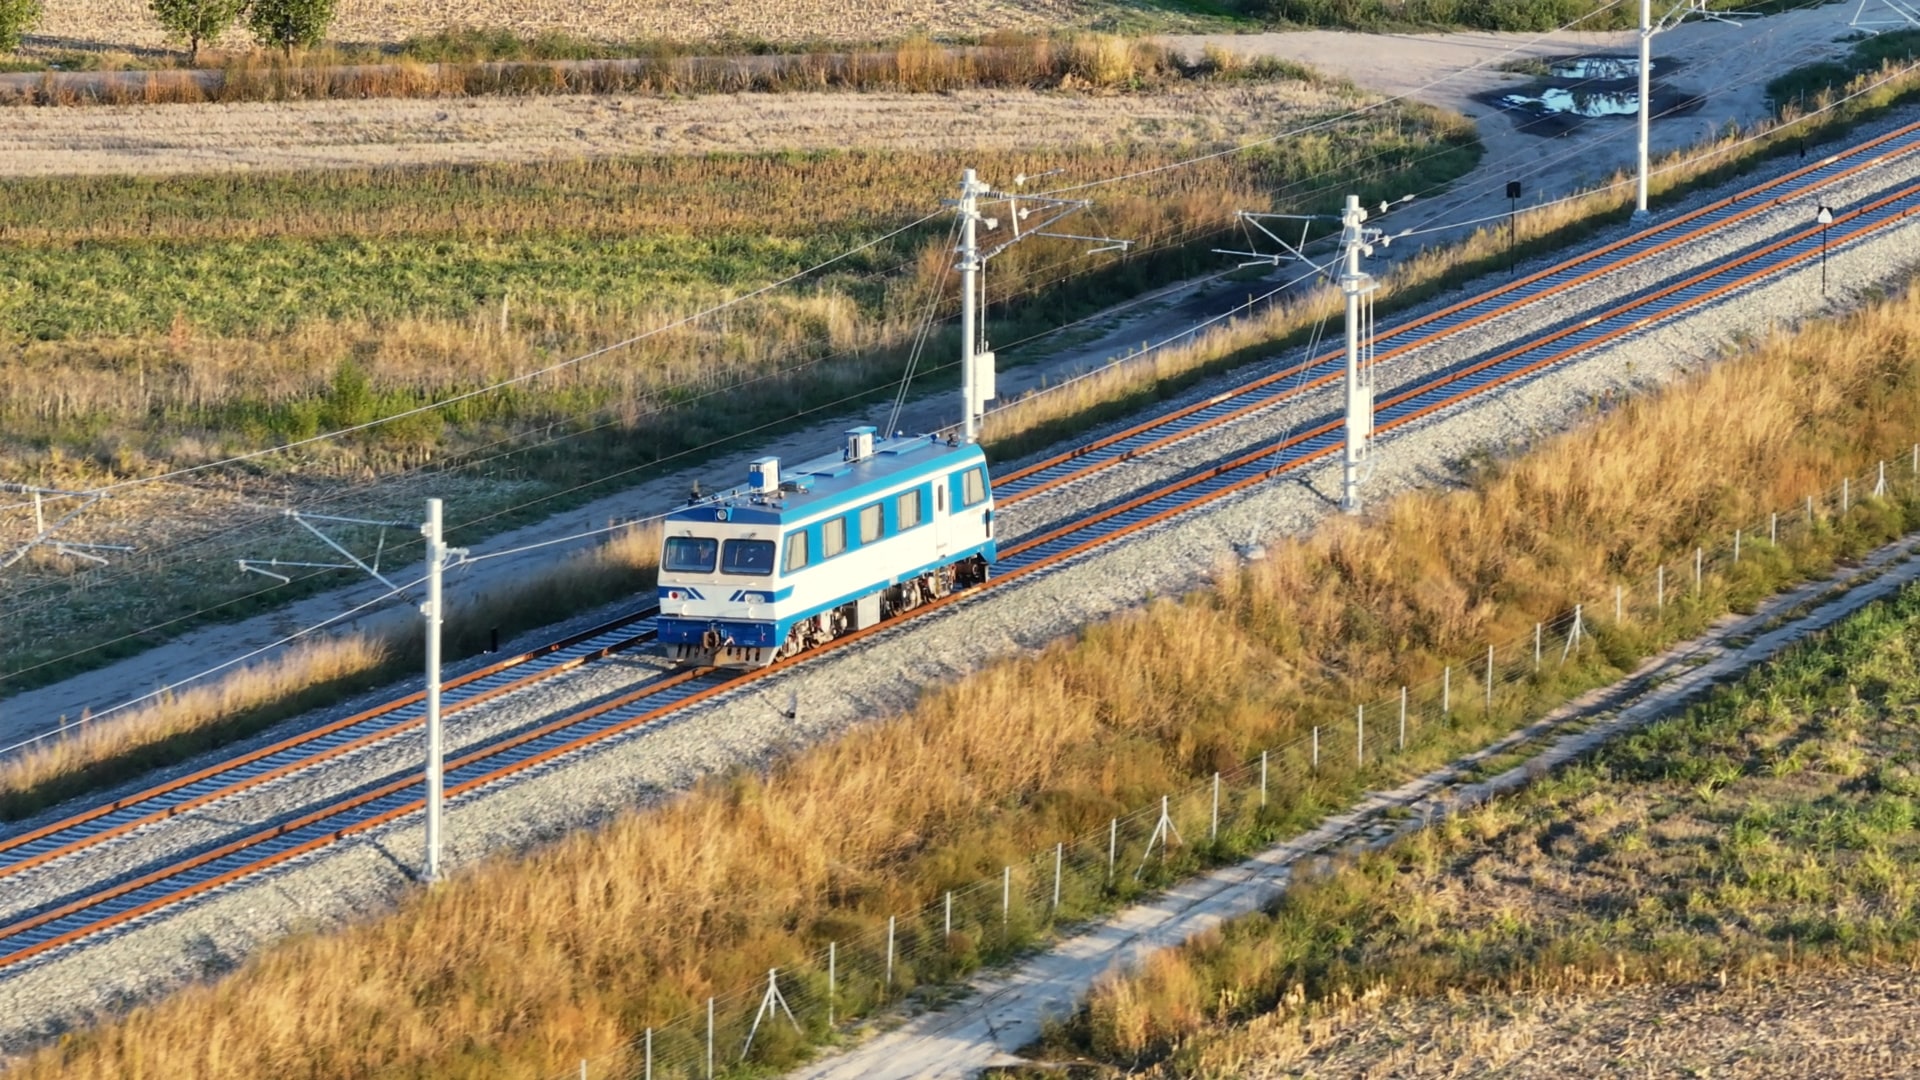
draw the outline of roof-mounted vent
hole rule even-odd
[[[858,461],[872,456],[876,428],[872,426],[863,426],[850,429],[845,433],[846,439],[843,457],[848,462]]]
[[[751,492],[764,495],[776,493],[780,489],[779,458],[770,456],[758,459],[750,463],[749,470],[748,487]]]

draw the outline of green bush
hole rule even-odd
[[[0,0],[0,52],[14,52],[20,47],[24,33],[37,21],[42,12],[41,0]]]

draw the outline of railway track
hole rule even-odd
[[[791,660],[743,676],[687,671],[659,677],[616,699],[467,750],[447,763],[447,796],[458,796],[873,635],[890,631],[905,620],[1046,568],[1260,482],[1301,468],[1341,448],[1341,421],[1328,418],[1273,446],[1251,452],[1007,548],[988,585],[935,602]],[[192,854],[133,878],[56,902],[0,928],[1,969],[420,810],[418,771],[390,776],[337,803]],[[1538,372],[1570,356],[1748,285],[1817,254],[1828,242],[1845,243],[1893,225],[1920,208],[1919,184],[1837,217],[1827,231],[1810,228],[1520,347],[1461,365],[1389,393],[1377,405],[1375,430],[1383,433]],[[0,843],[0,878],[69,855],[107,839],[404,732],[421,723],[422,695],[416,694]],[[1403,326],[1383,337],[1382,359],[1463,330],[1765,209],[1920,145],[1919,123],[1509,285]],[[1301,394],[1330,379],[1320,369],[1341,360],[1335,353],[1250,382],[1238,389],[1010,474],[996,485],[996,496],[1013,502]],[[652,611],[642,611],[454,680],[448,685],[448,711],[474,706],[650,639]]]

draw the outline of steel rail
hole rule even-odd
[[[1835,218],[1831,226],[1816,226],[1615,308],[1527,345],[1445,372],[1410,389],[1394,393],[1375,406],[1375,432],[1398,428],[1487,391],[1528,377],[1553,364],[1744,287],[1831,248],[1822,234],[1845,223],[1861,223],[1859,228],[1843,230],[1838,242],[1842,244],[1920,212],[1920,183]],[[996,562],[996,582],[1081,553],[1118,536],[1131,534],[1223,496],[1286,473],[1338,450],[1344,445],[1344,420],[1331,418],[1272,447],[1253,451],[1022,543]],[[1742,275],[1736,272],[1755,261],[1763,265]]]
[[[416,691],[325,725],[14,836],[0,838],[0,878],[49,862],[95,844],[397,735],[420,725],[424,718],[424,691]],[[499,661],[446,682],[444,712],[448,714],[465,710],[652,639],[656,605]]]
[[[1685,241],[1762,212],[1808,190],[1851,176],[1920,146],[1920,122],[1883,135],[1650,228],[1391,329],[1378,340],[1387,347],[1376,351],[1375,363],[1398,356],[1600,277]],[[0,877],[62,857],[90,845],[396,735],[420,723],[419,709],[387,726],[378,721],[419,704],[424,695],[417,692],[343,720],[23,834],[0,839]],[[1011,473],[994,483],[997,505],[1009,504],[1259,411],[1327,384],[1342,375],[1343,354],[1331,352]],[[518,679],[453,696],[449,712],[467,708],[643,641],[638,635],[566,662],[542,667]],[[455,679],[446,688],[453,692],[555,652],[652,614],[643,612]]]
[[[1341,446],[1342,422],[1335,419],[1264,450],[1180,480],[1100,514],[1084,526],[1066,527],[1014,546],[1003,560],[1009,568],[981,586],[950,595],[770,667],[732,677],[713,671],[688,671],[463,755],[449,764],[449,797],[460,795],[787,669],[1050,566],[1326,456]],[[1837,217],[1831,226],[1812,228],[1627,303],[1531,345],[1460,367],[1388,397],[1376,410],[1378,430],[1392,430],[1506,384],[1527,378],[1559,361],[1716,299],[1831,250],[1830,230],[1838,226],[1842,245],[1903,220],[1920,209],[1920,183]],[[407,793],[419,787],[419,773],[410,773],[353,798],[0,928],[0,967],[18,962],[420,810],[423,801]]]
[[[1888,133],[1517,280],[1394,327],[1376,338],[1375,364],[1400,356],[1619,270],[1920,148],[1920,122]],[[1331,351],[1214,396],[1011,472],[995,482],[996,505],[1008,505],[1275,405],[1343,377],[1344,351]]]

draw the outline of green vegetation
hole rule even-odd
[[[1916,48],[1920,46],[1920,30],[1905,30],[1864,37],[1855,44],[1847,57],[1839,61],[1823,62],[1799,67],[1767,83],[1767,95],[1777,112],[1793,109],[1804,110],[1809,102],[1824,94],[1830,95],[1841,91],[1861,76],[1913,65]]]
[[[41,0],[0,0],[0,53],[8,53],[19,49],[24,34],[39,18],[42,11]]]
[[[1307,27],[1337,27],[1373,31],[1409,28],[1437,29],[1464,28],[1498,31],[1546,31],[1577,22],[1580,30],[1621,29],[1637,25],[1638,11],[1634,4],[1607,3],[1600,0],[1336,0],[1241,0],[1243,12],[1252,17],[1280,25]],[[1756,3],[1737,0],[1712,0],[1711,9],[1773,14],[1805,6],[1803,0],[1760,0]]]
[[[16,1064],[23,1080],[84,1073],[140,1080],[187,1072],[214,1080],[297,1068],[299,1077],[543,1075],[630,1044],[639,1034],[780,968],[787,994],[818,994],[822,976],[810,961],[827,942],[878,941],[893,917],[1025,859],[1278,745],[1289,764],[1266,809],[1240,798],[1213,846],[1193,834],[1156,878],[1238,853],[1401,771],[1442,761],[1619,672],[1727,610],[1920,526],[1910,484],[1768,544],[1750,542],[1740,563],[1709,572],[1700,590],[1658,606],[1639,586],[1696,545],[1866,469],[1890,446],[1906,446],[1920,426],[1920,297],[1906,295],[1839,322],[1808,325],[1650,397],[1630,399],[1516,460],[1489,463],[1461,491],[1405,493],[1363,519],[1334,518],[1309,538],[1274,544],[1264,562],[1217,568],[1214,590],[1153,604],[930,692],[915,709],[772,764],[706,780],[688,794],[522,857],[502,857],[463,875],[452,887],[410,894],[394,915],[267,949],[228,979],[190,988]],[[1634,590],[1628,619],[1589,618],[1595,647],[1508,684],[1488,711],[1456,707],[1448,723],[1426,724],[1403,755],[1359,768],[1331,760],[1303,779],[1301,735],[1352,722],[1354,705],[1403,684],[1430,685],[1441,668],[1522,633],[1617,580]],[[937,919],[901,921],[917,952],[896,971],[893,993],[965,972],[1033,940],[1049,923],[1038,904],[1005,921],[974,892],[966,930],[942,940]],[[842,952],[843,1018],[888,994],[873,968]],[[1098,911],[1136,890],[1130,875],[1062,897],[1065,916]],[[802,1049],[790,1034],[755,1049],[756,1060],[777,1067]],[[754,995],[723,1019],[730,1041],[750,1017]],[[804,1010],[817,1033],[825,1011]]]
[[[1211,1076],[1231,1060],[1245,1068],[1285,1048],[1299,1068],[1311,1022],[1364,996],[1373,1012],[1390,999],[1465,994],[1549,994],[1633,982],[1764,978],[1781,971],[1920,956],[1920,871],[1920,727],[1920,588],[1909,588],[1896,600],[1876,605],[1678,718],[1660,722],[1536,784],[1526,793],[1456,817],[1325,877],[1298,883],[1275,907],[1148,965],[1142,975],[1106,986],[1062,1037],[1062,1048],[1132,1069],[1157,1060],[1154,1076]],[[1242,1025],[1265,1016],[1257,1037]]]
[[[94,484],[265,448],[442,400],[666,324],[915,220],[954,184],[963,155],[885,150],[644,158],[549,164],[146,179],[19,180],[0,187],[0,338],[17,344],[0,362],[0,477],[41,483]],[[718,452],[727,439],[763,439],[767,427],[891,388],[949,262],[944,218],[861,252],[795,287],[659,334],[597,361],[327,444],[263,459],[226,481],[302,501],[337,497],[334,512],[384,518],[415,515],[423,484],[448,500],[461,543],[603,493],[653,463]],[[1072,243],[1022,245],[995,262],[988,297],[1001,339],[1020,337],[1155,283],[1214,267],[1207,243],[1239,205],[1321,206],[1362,174],[1381,190],[1440,185],[1470,168],[1478,151],[1462,123],[1420,107],[1372,112],[1318,136],[1103,190],[1099,227],[1143,241],[1131,255],[1088,258]],[[217,618],[248,614],[317,582],[262,595],[223,558],[176,559],[220,524],[222,542],[271,551],[289,537],[269,519],[238,510],[186,523],[130,564],[79,573],[53,561],[12,582],[6,667],[12,687],[40,683],[150,642],[132,638],[62,661],[77,645],[100,645],[102,628],[137,629],[220,605]],[[993,177],[1060,169],[1075,177],[1147,170],[1216,143],[1206,117],[1191,135],[1102,147],[968,152],[964,161]],[[1350,100],[1345,90],[1285,82],[1261,87],[1280,111],[1312,115]],[[115,514],[168,515],[165,497],[80,522],[112,532]],[[936,334],[932,355],[950,355],[951,342]],[[404,480],[367,492],[366,477]]]
[[[334,15],[335,0],[248,0],[245,11],[245,19],[249,30],[263,46],[278,49],[289,57],[295,48],[311,48],[321,42]]]
[[[247,6],[247,0],[150,0],[150,10],[172,38],[186,42],[189,48],[187,61],[190,66],[197,63],[201,45],[205,42],[217,41]]]

